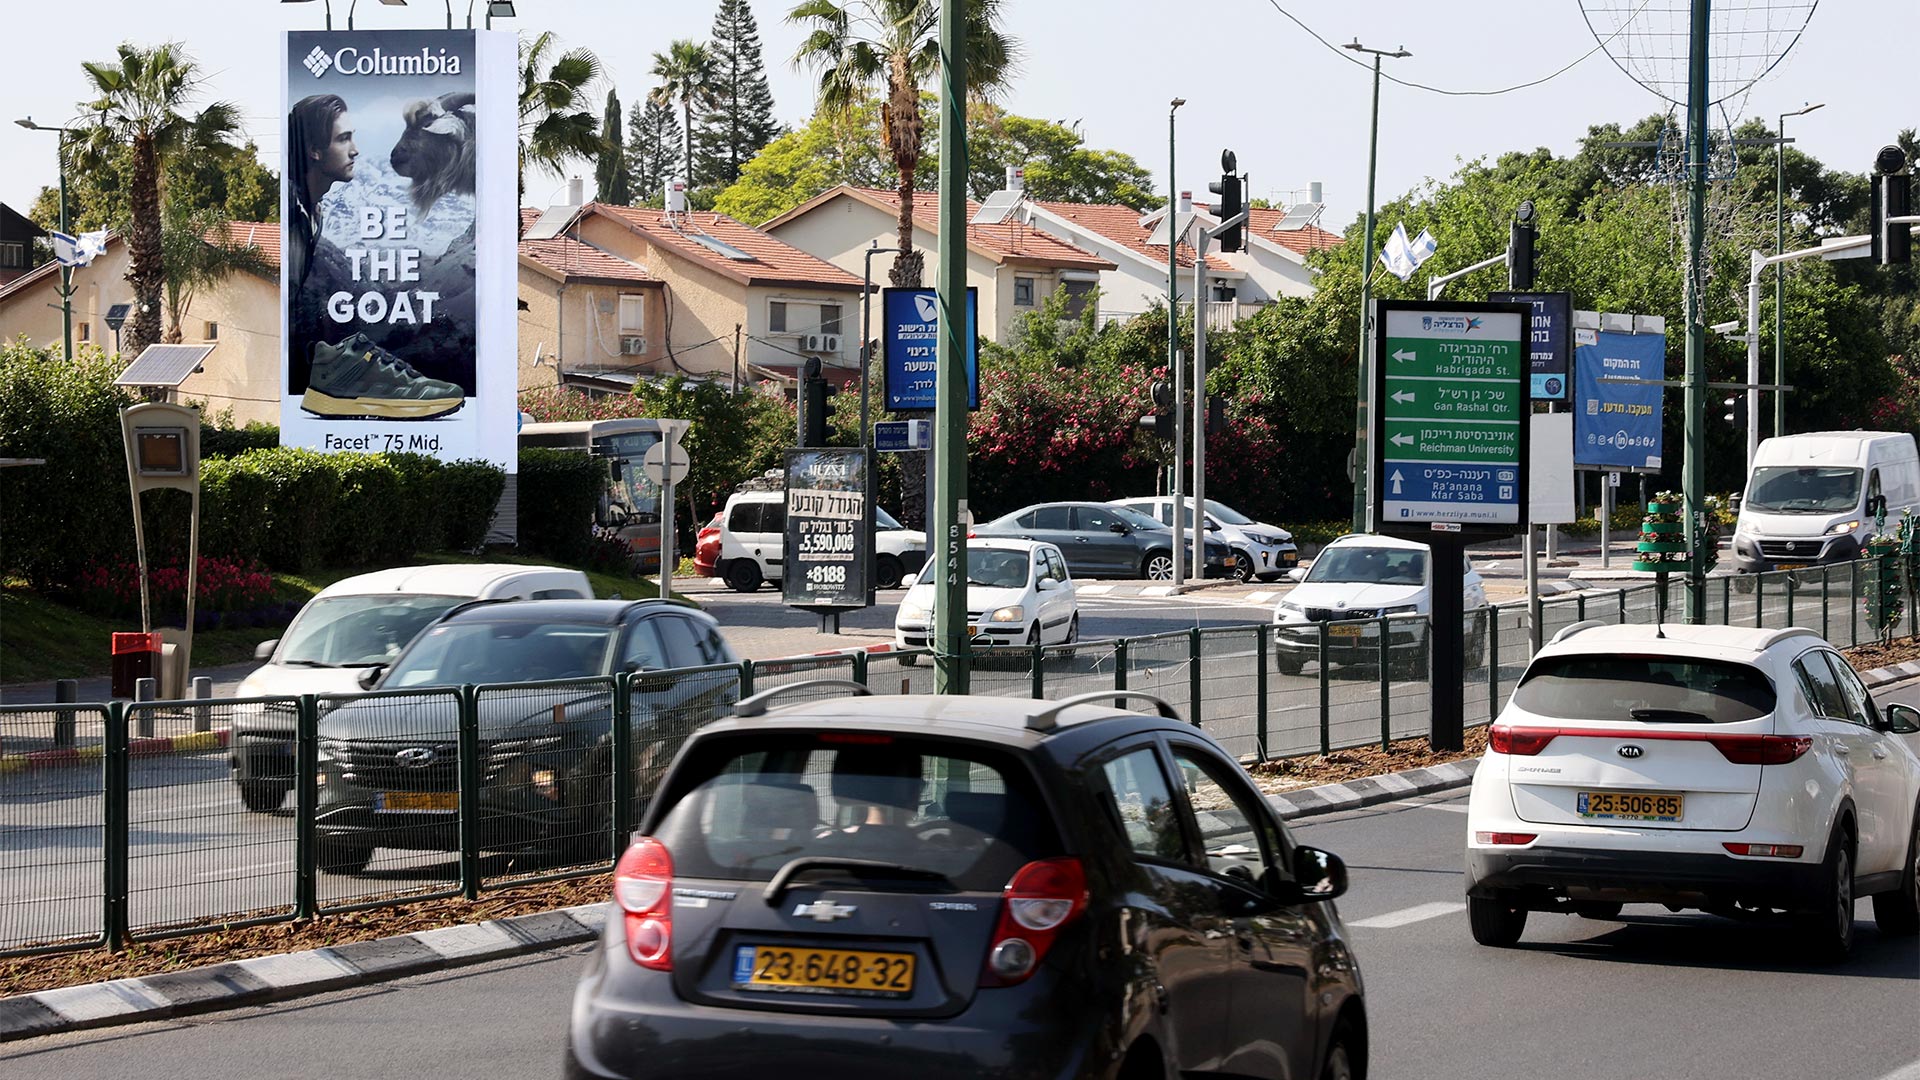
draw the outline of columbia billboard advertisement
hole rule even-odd
[[[285,35],[282,230],[283,367],[281,425],[282,444],[329,451],[416,452],[447,460],[482,458],[513,471],[515,456],[516,45],[511,32],[471,31],[290,32]]]

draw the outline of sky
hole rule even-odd
[[[1569,155],[1592,123],[1629,123],[1672,107],[1630,78],[1598,45],[1586,12],[1604,28],[1624,9],[1638,20],[1613,46],[1645,46],[1685,0],[1215,0],[1194,9],[1130,0],[1003,0],[1005,28],[1021,42],[1022,63],[1002,102],[1011,112],[1072,124],[1092,146],[1133,153],[1165,186],[1169,100],[1177,96],[1178,182],[1204,195],[1224,148],[1234,149],[1255,195],[1291,204],[1316,180],[1324,185],[1325,226],[1339,232],[1362,213],[1366,199],[1371,72],[1351,62],[1356,54],[1321,44],[1281,9],[1331,42],[1410,51],[1412,56],[1384,60],[1387,74],[1438,89],[1481,92],[1534,81],[1571,64],[1571,69],[1539,85],[1493,96],[1455,96],[1388,83],[1381,87],[1377,185],[1379,202],[1453,173],[1464,161],[1538,147]],[[269,0],[74,0],[56,5],[10,0],[7,29],[15,42],[4,89],[6,119],[69,120],[86,93],[79,61],[111,58],[118,42],[180,41],[208,73],[207,96],[236,102],[268,165],[280,168],[279,30],[322,27],[324,2],[280,3]],[[1718,17],[1751,27],[1766,19],[1799,15],[1806,28],[1784,59],[1744,94],[1734,123],[1823,103],[1821,111],[1786,121],[1795,146],[1829,165],[1861,172],[1902,127],[1920,126],[1920,98],[1895,88],[1912,85],[1910,50],[1920,28],[1917,0],[1718,0]],[[677,38],[707,39],[716,0],[517,0],[518,18],[496,21],[496,29],[555,32],[564,45],[594,48],[628,108],[648,91],[651,57]],[[797,126],[812,112],[812,79],[789,63],[802,31],[784,20],[795,0],[754,0],[779,120]],[[23,210],[55,176],[54,136],[3,123],[0,127],[0,200]],[[412,0],[408,7],[357,0],[356,28],[444,27],[449,2],[457,25],[465,26],[466,0]],[[529,176],[526,201],[537,207],[562,196],[562,177]],[[335,28],[345,29],[350,0],[331,0]],[[1737,59],[1716,69],[1716,78],[1755,66]]]

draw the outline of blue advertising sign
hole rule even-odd
[[[1564,401],[1569,397],[1572,310],[1570,292],[1547,293],[1498,291],[1489,293],[1490,302],[1527,303],[1533,308],[1529,324],[1529,351],[1532,400]]]
[[[1574,448],[1575,465],[1586,468],[1656,470],[1661,467],[1663,408],[1666,339],[1664,334],[1633,334],[1591,329],[1575,329]],[[1603,377],[1643,381],[1603,381]]]
[[[888,410],[933,410],[936,406],[936,360],[938,332],[938,304],[934,288],[888,288],[883,290],[883,334],[882,339],[884,404]],[[968,409],[979,408],[977,289],[968,287],[966,305]]]

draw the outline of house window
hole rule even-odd
[[[772,333],[782,333],[787,331],[787,303],[780,301],[771,301],[769,307],[768,330]]]
[[[1212,300],[1216,302],[1227,302],[1234,301],[1237,297],[1237,287],[1223,282],[1215,282],[1212,289]]]
[[[1083,315],[1097,290],[1097,283],[1092,281],[1078,280],[1065,280],[1060,287],[1066,296],[1065,313],[1068,318],[1078,319]]]
[[[820,322],[819,331],[823,334],[841,334],[841,305],[835,304],[826,304],[820,306]]]
[[[91,323],[83,321],[76,325],[78,340],[83,343],[91,341]]]
[[[1016,306],[1025,307],[1035,306],[1035,280],[1030,277],[1014,277],[1014,296],[1013,301]]]
[[[0,243],[0,268],[22,268],[26,265],[25,250],[24,244],[17,242]]]
[[[619,322],[620,330],[623,335],[637,335],[644,333],[644,314],[645,300],[644,295],[624,294],[619,297]]]
[[[208,321],[204,323],[203,341],[217,341],[219,327],[217,322]]]

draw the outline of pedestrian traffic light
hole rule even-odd
[[[822,376],[819,358],[808,357],[803,365],[799,402],[802,418],[802,447],[822,447],[828,445],[827,432],[832,409],[829,399],[829,385]]]
[[[1508,252],[1509,288],[1516,291],[1527,291],[1533,289],[1535,277],[1535,207],[1531,200],[1523,200],[1517,209],[1510,230],[1510,240]]]
[[[1224,398],[1217,396],[1209,396],[1206,400],[1206,433],[1210,436],[1222,433],[1225,429],[1226,423]]]
[[[1142,424],[1149,427],[1156,438],[1172,442],[1176,436],[1175,416],[1173,411],[1174,397],[1174,387],[1170,382],[1159,381],[1154,384],[1151,392],[1155,410],[1151,417],[1142,417]]]
[[[1235,172],[1237,161],[1232,150],[1224,150],[1221,157],[1222,175],[1220,181],[1209,184],[1209,190],[1219,196],[1214,205],[1215,216],[1223,222],[1242,213],[1246,208],[1244,204],[1242,178]],[[1245,222],[1225,229],[1216,238],[1222,252],[1239,252],[1245,249]]]
[[[1730,393],[1723,400],[1723,420],[1731,425],[1741,426],[1741,412],[1739,408],[1741,400],[1739,395]]]
[[[1897,145],[1887,145],[1876,155],[1874,173],[1871,178],[1870,213],[1871,256],[1882,265],[1904,265],[1911,261],[1911,224],[1892,221],[1911,214],[1911,181],[1906,153]]]

